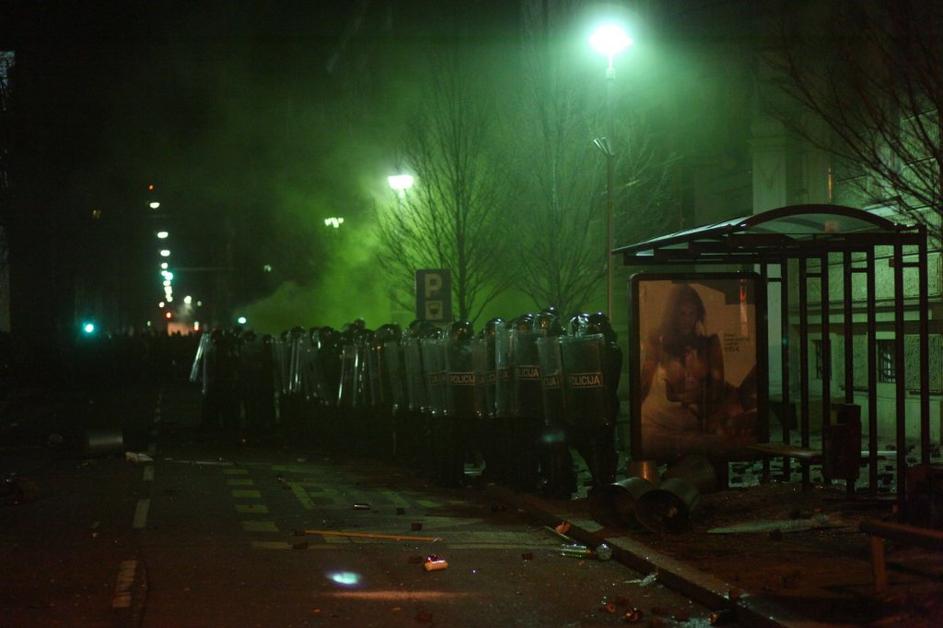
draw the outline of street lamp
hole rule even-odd
[[[161,257],[168,257],[171,255],[171,251],[168,249],[163,249],[159,252]]]
[[[395,174],[397,175],[392,175],[387,178],[388,184],[394,191],[401,195],[403,194],[414,185],[415,180],[413,176],[408,174]]]
[[[616,55],[633,45],[633,41],[619,24],[608,22],[597,27],[588,40],[595,51],[606,56],[608,63],[606,74],[606,95],[607,137],[594,139],[594,145],[606,156],[607,166],[607,225],[605,246],[607,311],[609,317],[613,318],[613,289],[612,284],[613,266],[611,260],[613,229],[613,215],[614,153],[612,149],[612,140],[614,136],[612,102],[612,92],[615,75],[613,62]]]
[[[159,239],[166,239],[170,236],[169,235],[168,231],[158,231],[155,236]]]

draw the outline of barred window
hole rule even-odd
[[[878,382],[883,383],[893,383],[896,381],[897,369],[894,340],[877,340],[878,376]]]

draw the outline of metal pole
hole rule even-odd
[[[782,433],[783,444],[790,445],[790,422],[795,420],[795,413],[791,411],[790,392],[790,378],[791,374],[789,356],[789,285],[788,274],[789,258],[784,258],[780,266],[781,283],[781,358],[782,380],[782,398],[784,419]],[[787,481],[791,478],[791,459],[787,457],[783,459],[783,479]]]
[[[877,359],[876,355],[877,341],[876,298],[876,286],[875,277],[876,271],[874,247],[867,249],[866,276],[867,308],[868,364],[868,413],[869,447],[869,490],[873,495],[877,490],[878,466],[877,452],[878,448],[877,391]]]
[[[822,453],[825,454],[826,433],[831,425],[831,372],[830,317],[829,261],[829,256],[827,252],[820,259],[821,341],[822,395]],[[824,477],[822,482],[826,485],[830,485],[830,478]]]
[[[852,255],[850,251],[844,251],[843,257],[844,335],[844,370],[845,402],[850,404],[854,403],[854,357],[853,353],[854,345],[852,302],[853,292]]]
[[[905,389],[906,377],[904,339],[904,286],[903,247],[899,237],[894,244],[894,301],[895,363],[896,439],[897,455],[896,468],[898,517],[904,517],[904,510],[906,503],[906,482],[907,460],[905,402]]]
[[[929,322],[927,228],[924,224],[918,227],[919,233],[918,256],[919,292],[919,338],[920,382],[920,414],[921,436],[921,464],[930,464],[930,421],[929,398]]]
[[[613,197],[614,181],[614,120],[612,102],[612,96],[614,81],[614,70],[611,57],[606,75],[606,96],[608,147],[606,158],[607,162],[607,210],[606,257],[607,313],[610,319],[614,318],[613,301],[613,266],[611,258],[611,252],[613,248],[613,227],[614,201]]]
[[[801,444],[802,448],[809,448],[809,384],[808,361],[808,314],[807,291],[807,260],[804,256],[799,261],[799,313],[800,386],[801,412],[800,420]],[[810,485],[809,478],[809,466],[808,462],[802,462],[802,481],[803,489],[808,489]]]

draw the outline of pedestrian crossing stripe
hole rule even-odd
[[[292,482],[288,483],[293,493],[306,510],[312,510],[314,506],[304,487]]]
[[[244,479],[227,479],[227,486],[250,486],[254,485],[254,481],[248,477]]]
[[[261,492],[257,490],[239,489],[230,491],[234,498],[253,498],[257,499],[261,498]]]
[[[274,521],[242,521],[241,524],[244,531],[249,532],[280,532]]]
[[[236,504],[235,508],[238,513],[249,514],[267,514],[269,511],[267,506],[259,504]]]

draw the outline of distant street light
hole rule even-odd
[[[244,316],[239,316],[237,319],[237,323],[240,325],[245,325],[247,322],[247,318]]]
[[[158,307],[161,308],[165,307],[165,303],[164,301],[160,301],[158,304]]]
[[[168,267],[169,266],[167,262],[163,262],[159,265],[162,270],[166,270]]]
[[[337,229],[340,225],[344,223],[344,217],[331,217],[325,219],[324,222],[325,226],[329,226]]]
[[[82,330],[86,335],[90,335],[94,333],[96,328],[95,324],[91,322],[85,322],[82,326]]]
[[[160,202],[154,201],[153,201],[149,203],[149,208],[157,210],[160,206]]]
[[[610,22],[601,25],[594,30],[589,40],[592,47],[607,58],[606,85],[607,137],[594,139],[594,144],[605,155],[607,162],[607,224],[605,248],[607,307],[608,317],[613,318],[613,289],[611,252],[613,248],[613,216],[614,156],[612,145],[614,136],[612,94],[615,75],[613,62],[616,55],[633,45],[633,41],[618,24]]]
[[[167,249],[164,249],[160,250],[160,256],[164,257],[168,257],[171,255],[171,251]]]
[[[184,304],[189,305],[192,303],[192,296],[188,295],[184,297]]]
[[[169,235],[168,231],[158,231],[155,236],[159,239],[166,239],[170,236]]]
[[[387,179],[389,187],[400,194],[404,193],[414,185],[415,180],[413,176],[408,174],[399,174],[395,175],[391,175]]]

